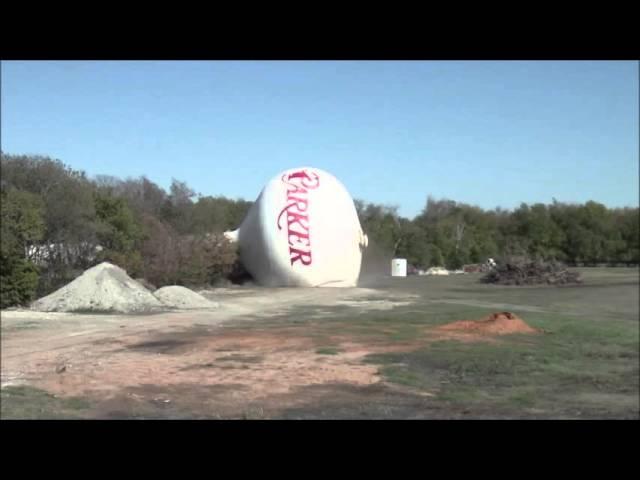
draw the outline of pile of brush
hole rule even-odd
[[[479,280],[483,283],[488,283],[506,285],[526,285],[547,284],[551,285],[580,284],[582,280],[578,272],[570,271],[564,264],[557,262],[545,262],[537,260],[514,259],[500,263]]]

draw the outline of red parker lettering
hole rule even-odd
[[[287,235],[291,266],[296,262],[306,266],[312,264],[312,259],[308,208],[309,202],[308,191],[317,188],[319,184],[319,178],[317,174],[305,170],[301,170],[288,175],[283,175],[282,180],[287,186],[286,206],[281,211],[277,220],[278,229],[282,230],[281,218],[286,212],[287,226]]]

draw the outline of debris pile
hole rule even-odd
[[[155,297],[167,307],[179,309],[200,309],[217,308],[219,307],[218,303],[209,300],[203,296],[183,286],[177,286],[173,285],[160,288],[154,292]]]
[[[480,279],[480,282],[504,285],[534,285],[539,284],[560,285],[574,283],[582,283],[582,280],[578,272],[571,271],[563,264],[556,262],[524,261],[515,260],[506,262],[498,265]]]
[[[425,275],[434,276],[441,276],[445,275],[446,276],[450,274],[449,270],[448,270],[443,267],[430,267],[425,273]]]
[[[145,313],[162,310],[166,308],[150,291],[127,275],[123,269],[107,262],[104,262],[87,270],[81,275],[65,286],[47,296],[39,299],[31,304],[31,310],[51,312],[135,313]]]

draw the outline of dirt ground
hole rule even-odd
[[[575,290],[548,290],[546,299],[532,288],[525,300],[521,290],[496,290],[466,278],[426,278],[390,279],[375,288],[313,289],[222,288],[198,292],[221,306],[214,310],[178,311],[148,315],[87,315],[10,310],[2,312],[2,376],[3,402],[29,402],[30,395],[45,394],[46,402],[36,411],[22,412],[18,407],[2,408],[3,418],[256,418],[467,418],[547,418],[555,413],[542,404],[527,409],[483,401],[470,408],[467,400],[458,401],[455,396],[466,390],[466,377],[452,377],[452,363],[415,372],[416,353],[438,345],[508,345],[507,337],[481,332],[472,321],[487,317],[487,305],[512,307],[527,321],[531,315],[541,315],[537,326],[545,327],[546,316],[554,315],[554,304],[549,298],[572,301]],[[618,390],[604,391],[582,391],[585,404],[599,402],[592,416],[615,416],[619,410],[606,410],[607,402],[618,402],[625,412],[636,412],[637,392],[624,396]],[[510,396],[527,408],[530,385]],[[77,408],[56,410],[55,402],[75,400]],[[546,342],[542,328],[530,329],[537,342]],[[561,417],[581,417],[573,411],[556,412]],[[450,382],[458,382],[458,391],[447,390]],[[483,370],[484,380],[498,388]]]
[[[381,382],[375,366],[362,364],[360,360],[366,355],[390,349],[345,341],[339,343],[340,352],[318,353],[313,339],[300,336],[286,327],[268,330],[242,330],[242,323],[287,314],[291,308],[303,306],[310,309],[306,316],[321,317],[331,315],[330,307],[341,305],[359,311],[388,310],[398,305],[408,305],[416,295],[403,295],[383,300],[381,291],[361,288],[343,289],[291,289],[227,288],[199,292],[207,297],[220,303],[220,309],[205,311],[186,311],[134,316],[44,313],[21,310],[3,312],[2,365],[2,387],[28,385],[61,397],[79,397],[100,398],[101,407],[93,414],[109,416],[129,409],[131,401],[171,403],[172,392],[181,392],[182,407],[197,415],[204,414],[201,396],[206,396],[205,405],[215,398],[226,416],[246,410],[247,405],[257,402],[271,410],[295,404],[295,395],[287,396],[300,387],[325,384],[370,385]],[[191,397],[190,405],[185,404],[185,389],[203,393]]]

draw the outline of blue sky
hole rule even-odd
[[[286,168],[308,165],[328,170],[342,180],[354,198],[397,206],[402,215],[412,217],[423,209],[428,195],[474,204],[486,208],[514,208],[522,202],[582,202],[592,199],[610,206],[639,206],[638,62],[515,61],[397,62],[354,61],[208,62],[165,61],[29,62],[4,61],[1,66],[1,143],[4,153],[49,155],[91,175],[105,174],[123,177],[144,175],[167,189],[173,177],[186,182],[199,193],[254,200],[268,180]]]

